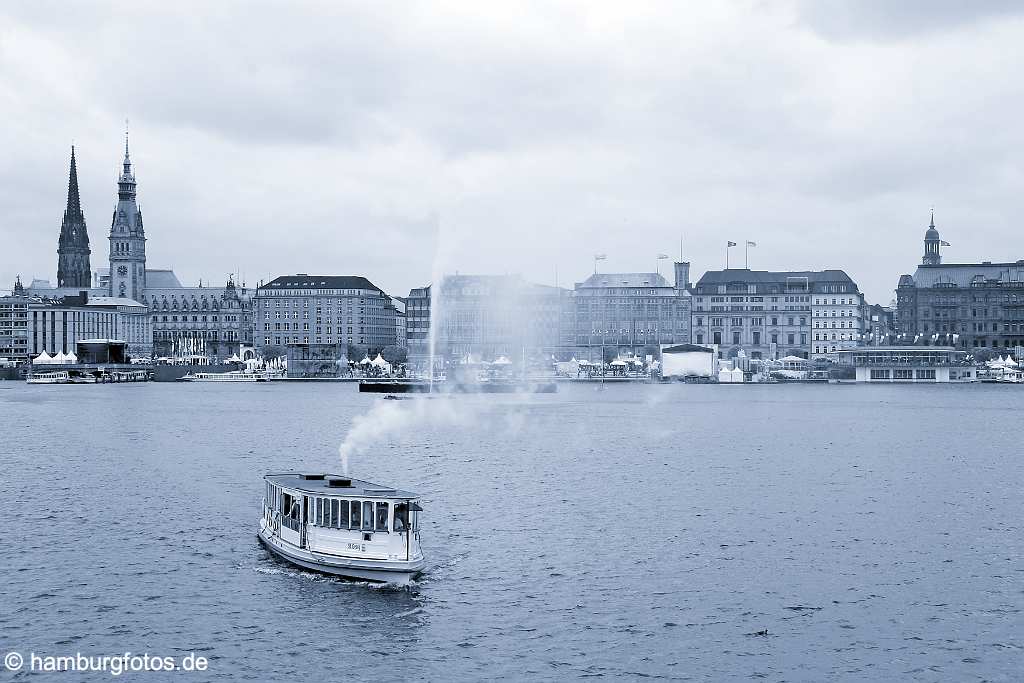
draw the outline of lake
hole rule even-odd
[[[200,654],[211,660],[206,673],[146,674],[144,680],[387,680],[574,679],[963,680],[1018,681],[1024,660],[1023,471],[1019,422],[1024,391],[1003,385],[826,386],[562,385],[557,395],[437,397],[388,402],[340,383],[186,384],[39,386],[0,381],[0,494],[5,504],[4,560],[0,568],[0,630],[3,649],[51,655]],[[351,459],[351,475],[423,495],[422,540],[429,568],[410,589],[383,588],[302,572],[271,558],[256,541],[264,472],[284,470],[341,471],[338,448],[356,418],[362,417],[365,450]]]

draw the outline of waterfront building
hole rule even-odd
[[[933,217],[925,234],[923,259],[913,275],[901,275],[896,292],[897,300],[896,323],[900,341],[909,344],[949,345],[962,349],[986,348],[997,349],[1011,349],[1024,344],[1024,260],[1007,263],[943,264],[940,247],[949,245],[940,239]]]
[[[632,355],[644,355],[645,348],[689,343],[691,338],[691,295],[688,290],[689,262],[677,262],[674,266],[675,284],[658,273],[641,272],[621,273],[595,273],[584,281],[575,284],[571,299],[571,323],[568,350],[578,357],[599,363],[610,348],[617,354],[624,351]]]
[[[896,333],[896,325],[895,306],[884,307],[879,304],[865,304],[864,321],[865,327],[864,338],[865,344],[882,345],[893,339]]]
[[[156,356],[177,357],[199,355],[221,361],[234,355],[242,355],[242,346],[253,346],[253,294],[243,284],[238,287],[230,275],[224,287],[184,287],[171,270],[146,270],[147,286],[142,301],[149,309],[153,330],[153,346]]]
[[[450,362],[470,360],[477,361],[492,361],[503,356],[518,363],[525,357],[549,356],[557,347],[564,302],[569,294],[566,289],[527,282],[519,275],[447,275],[435,289],[441,293],[438,301],[430,301],[431,291],[429,287],[411,291],[409,302],[409,320],[417,327],[407,330],[411,342],[429,346],[429,330],[431,323],[438,324],[436,356]],[[420,292],[426,292],[426,302]]]
[[[972,381],[976,378],[976,370],[973,364],[967,363],[966,352],[957,350],[952,347],[928,346],[866,346],[858,349],[841,351],[836,354],[840,365],[854,366],[856,382],[879,383],[938,383]]]
[[[30,352],[28,341],[28,319],[29,299],[25,294],[19,278],[16,282],[13,295],[9,296],[0,296],[0,359],[19,362],[29,360]]]
[[[744,269],[726,269],[706,272],[693,288],[692,338],[696,344],[712,344],[718,346],[722,357],[736,357],[741,349],[750,359],[777,359],[787,356],[802,358],[821,357],[858,344],[862,336],[863,298],[856,284],[842,270],[773,272]]]
[[[429,286],[413,288],[406,300],[405,336],[410,367],[421,368],[426,366],[429,355],[429,343],[431,312],[431,287]]]
[[[337,344],[297,343],[289,343],[286,347],[287,369],[287,377],[292,378],[301,378],[305,379],[318,378],[335,378],[341,376],[343,370],[347,371],[348,365],[343,355],[339,355],[340,348]]]
[[[28,306],[28,326],[29,354],[34,357],[45,351],[50,355],[73,352],[78,341],[85,339],[99,339],[120,340],[127,344],[128,353],[134,357],[144,357],[152,354],[152,328],[146,307],[135,300],[117,297],[90,296],[86,289],[78,295],[67,295],[58,299],[31,299]]]
[[[327,344],[339,347],[339,357],[345,356],[343,351],[348,345],[364,347],[368,353],[375,354],[385,347],[396,343],[395,308],[391,298],[367,279],[360,276],[326,276],[301,273],[279,277],[258,287],[254,307],[255,345],[261,349],[270,346],[286,346],[290,344]]]
[[[407,324],[406,320],[407,316],[407,302],[405,298],[399,297],[390,297],[395,311],[395,345],[407,349],[407,345],[406,330]]]
[[[857,286],[845,272],[837,270],[821,272],[810,285],[813,292],[811,300],[811,339],[810,360],[826,358],[834,361],[836,352],[852,350],[862,344],[865,327],[864,315],[865,301]]]

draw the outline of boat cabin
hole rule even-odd
[[[284,473],[267,475],[265,479],[264,516],[268,529],[282,541],[300,549],[331,556],[375,560],[412,561],[420,558],[418,513],[422,510],[416,494],[351,478],[327,474]]]

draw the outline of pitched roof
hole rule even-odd
[[[921,288],[928,288],[937,286],[944,286],[969,287],[974,277],[981,276],[986,280],[1013,281],[1017,282],[1024,281],[1024,259],[1013,263],[952,264],[930,265],[919,265],[913,277],[914,284]]]
[[[581,283],[577,283],[577,288],[633,287],[672,287],[665,277],[657,273],[631,272],[633,273],[595,273]]]
[[[156,289],[179,288],[183,287],[173,270],[167,269],[146,269],[145,273],[146,277],[146,289]]]
[[[261,286],[260,289],[301,288],[346,289],[357,289],[382,291],[365,277],[359,276],[330,276],[301,274],[280,276]]]
[[[842,270],[832,269],[820,271],[756,271],[745,269],[727,269],[725,270],[708,271],[697,281],[697,286],[715,284],[726,284],[734,282],[760,283],[784,283],[787,278],[807,278],[809,283],[822,282],[838,282],[853,283],[852,279]]]

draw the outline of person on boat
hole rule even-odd
[[[394,515],[394,519],[395,531],[402,532],[408,528],[408,504],[399,504],[395,506]]]

